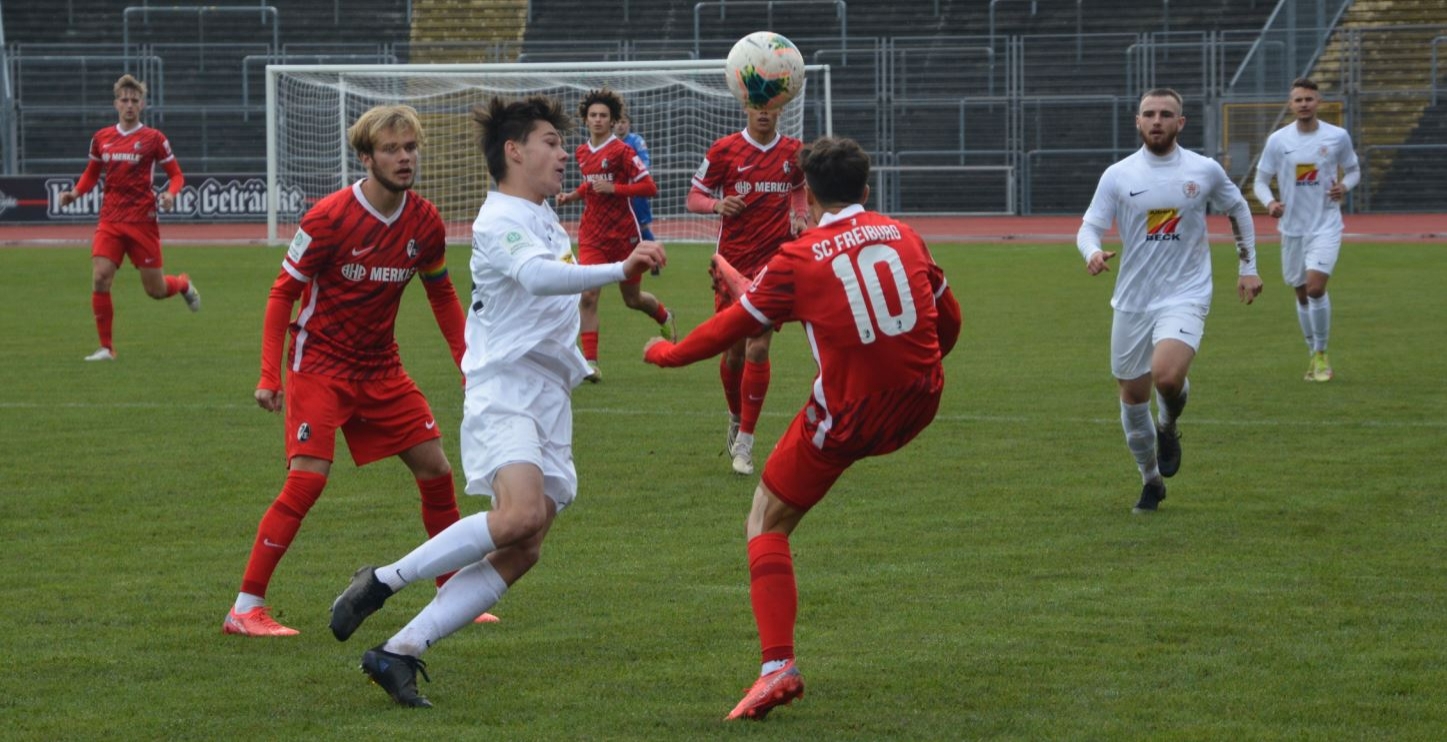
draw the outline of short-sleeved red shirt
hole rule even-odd
[[[598,193],[590,187],[584,191],[584,208],[579,228],[579,248],[620,249],[625,246],[631,250],[641,239],[640,229],[628,198],[615,195]],[[596,149],[587,141],[576,147],[575,156],[583,179],[591,183],[608,182],[621,185],[637,183],[649,177],[649,171],[633,148],[615,137],[611,137]]]
[[[307,285],[300,300],[301,308],[291,328],[292,344],[289,370],[350,379],[388,378],[404,374],[395,338],[395,321],[405,287],[419,271],[432,271],[445,264],[445,226],[434,204],[409,191],[401,208],[389,218],[383,217],[364,199],[360,181],[321,200],[305,215],[283,262],[283,270]]]
[[[153,188],[155,165],[163,164],[174,159],[168,140],[160,131],[142,124],[130,132],[123,132],[116,124],[97,131],[92,138],[89,151],[90,160],[101,163],[104,175],[104,194],[100,216],[101,222],[154,222],[157,217],[155,194]]]
[[[897,386],[926,374],[939,363],[941,356],[936,326],[938,321],[935,299],[945,280],[924,243],[910,227],[883,215],[852,206],[833,219],[784,244],[740,301],[761,324],[775,326],[792,320],[801,322],[819,368],[813,397],[827,411]]]
[[[791,239],[790,208],[791,191],[803,186],[803,174],[796,161],[802,143],[797,139],[780,135],[770,144],[758,144],[743,131],[716,140],[692,179],[693,187],[718,199],[740,195],[746,202],[745,210],[735,217],[723,217],[717,251],[745,276],[751,277],[766,264],[784,242]]]

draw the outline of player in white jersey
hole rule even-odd
[[[1323,382],[1329,381],[1335,376],[1326,353],[1330,330],[1331,308],[1326,286],[1339,256],[1343,227],[1340,205],[1345,196],[1361,180],[1358,161],[1347,131],[1317,118],[1320,96],[1316,82],[1303,77],[1293,82],[1288,105],[1296,121],[1270,134],[1257,167],[1253,193],[1272,217],[1280,219],[1283,278],[1296,292],[1297,317],[1311,356],[1305,380]],[[1274,196],[1269,182],[1274,175],[1281,193],[1279,200]]]
[[[1091,276],[1110,270],[1107,263],[1117,252],[1102,250],[1101,238],[1114,221],[1120,233],[1123,253],[1111,303],[1114,310],[1111,345],[1112,371],[1118,381],[1122,422],[1128,447],[1139,466],[1144,486],[1134,512],[1155,511],[1166,493],[1163,478],[1173,476],[1180,467],[1181,451],[1176,423],[1185,406],[1189,390],[1187,373],[1199,347],[1211,299],[1212,279],[1206,216],[1207,204],[1230,215],[1239,261],[1238,296],[1249,305],[1263,289],[1255,265],[1254,230],[1248,204],[1217,162],[1181,148],[1175,141],[1185,122],[1180,94],[1165,88],[1145,92],[1135,121],[1144,147],[1104,171],[1076,240]],[[1150,398],[1153,385],[1157,394],[1158,420],[1151,420]]]
[[[537,563],[544,538],[558,512],[574,499],[578,487],[572,457],[571,391],[590,371],[574,342],[580,326],[579,296],[583,291],[630,279],[666,262],[662,244],[642,241],[622,262],[584,266],[574,264],[569,238],[547,200],[559,194],[568,157],[561,140],[570,120],[558,101],[540,95],[513,102],[496,99],[473,110],[489,171],[497,181],[497,190],[489,193],[474,225],[472,268],[474,289],[466,326],[467,349],[462,362],[466,385],[461,444],[467,493],[492,496],[493,509],[464,518],[391,565],[361,568],[332,606],[331,629],[339,640],[346,640],[385,600],[410,582],[456,571],[430,604],[390,639],[363,654],[361,669],[403,706],[431,706],[417,691],[416,674],[426,666],[418,657],[430,646],[468,624],[481,613],[468,606],[495,604],[507,589]]]

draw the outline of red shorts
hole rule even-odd
[[[886,390],[851,402],[835,412],[831,419],[813,398],[795,418],[768,458],[762,476],[762,483],[781,500],[798,510],[806,511],[821,501],[841,474],[855,462],[864,458],[887,454],[904,446],[929,425],[937,412],[943,388],[943,373],[939,365],[909,384]]]
[[[627,259],[635,247],[628,239],[618,239],[586,244],[579,242],[579,264],[584,265],[598,265],[619,262]],[[643,280],[641,275],[618,282],[622,284],[639,284]]]
[[[103,257],[120,266],[124,256],[129,256],[131,263],[138,269],[159,269],[163,266],[158,222],[102,222],[98,224],[92,243],[92,257]]]
[[[421,443],[439,438],[440,433],[425,397],[407,375],[377,380],[352,380],[305,373],[290,373],[287,378],[285,393],[286,415],[286,453],[288,462],[296,456],[307,456],[330,461],[334,460],[336,430],[343,430],[353,462],[359,466],[399,454]]]

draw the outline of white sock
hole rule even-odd
[[[468,625],[478,616],[493,607],[507,590],[508,586],[491,564],[484,559],[461,569],[439,589],[434,599],[382,647],[385,651],[417,657],[438,641]]]
[[[234,605],[234,611],[238,614],[248,613],[256,608],[266,605],[266,601],[263,597],[244,592],[239,592]]]
[[[1120,405],[1121,409],[1121,419],[1128,447],[1135,459],[1142,474],[1143,483],[1161,479],[1156,454],[1156,431],[1151,416],[1149,402],[1133,405],[1129,405],[1122,401]]]
[[[488,527],[487,511],[463,518],[424,543],[396,562],[376,569],[376,577],[395,591],[419,579],[430,579],[481,561],[496,548]]]
[[[1330,332],[1331,310],[1329,295],[1324,294],[1319,298],[1308,298],[1308,312],[1310,317],[1314,342],[1313,352],[1326,352]]]
[[[762,663],[760,675],[762,676],[779,670],[786,666],[788,660],[776,660]]]
[[[1165,399],[1157,390],[1156,395],[1158,410],[1158,422],[1160,427],[1168,431],[1173,430],[1178,419],[1186,405],[1190,386],[1189,379],[1185,379],[1180,396],[1172,400]]]
[[[1315,352],[1315,343],[1313,333],[1311,316],[1308,309],[1308,305],[1303,303],[1297,303],[1296,306],[1298,320],[1309,352]]]

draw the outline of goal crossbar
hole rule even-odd
[[[661,239],[711,241],[717,234],[716,219],[687,213],[685,206],[690,180],[713,140],[744,127],[743,108],[727,89],[724,59],[618,62],[387,65],[371,64],[268,65],[266,78],[267,234],[270,243],[286,242],[309,205],[366,173],[346,143],[345,130],[360,113],[375,105],[406,103],[421,113],[426,141],[415,190],[438,206],[448,224],[449,242],[470,240],[470,225],[490,183],[471,123],[470,109],[496,95],[510,97],[541,93],[559,98],[570,113],[588,90],[606,86],[622,94],[635,131],[645,139],[652,155],[651,171],[660,191],[653,204],[655,234]],[[807,65],[805,90],[780,116],[781,133],[803,138],[832,133],[832,104],[828,65]],[[573,228],[580,207],[560,208],[560,217]],[[570,151],[587,136],[577,125],[565,144]],[[572,162],[563,187],[572,188],[579,182],[576,167]]]

